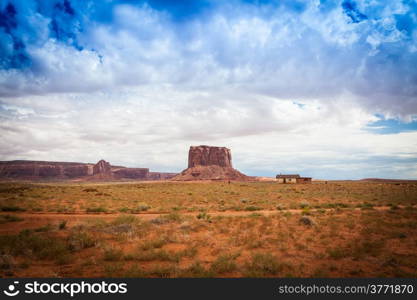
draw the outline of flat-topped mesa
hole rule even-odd
[[[203,145],[199,146],[191,146],[189,151],[188,164],[188,168],[184,170],[176,176],[171,179],[173,180],[185,181],[190,180],[249,180],[250,178],[232,167],[231,156],[231,150],[225,147],[217,147]]]
[[[93,166],[93,175],[99,174],[110,173],[111,173],[111,167],[110,163],[109,163],[102,159]]]
[[[232,168],[231,155],[231,150],[225,147],[218,147],[203,145],[198,146],[191,146],[189,150],[188,164],[188,168],[199,166],[207,166],[216,165],[221,167]]]
[[[39,178],[44,178],[48,179],[55,178],[60,179],[81,177],[91,175],[92,171],[92,165],[90,164],[67,162],[32,161],[18,160],[13,161],[0,161],[0,179],[16,179],[35,180]]]
[[[121,166],[113,166],[105,160],[99,160],[96,164],[88,163],[61,162],[41,161],[36,161],[16,160],[14,161],[0,161],[0,181],[13,179],[14,180],[24,179],[25,180],[73,180],[96,181],[119,180],[166,180],[174,177],[178,173],[149,172],[149,168],[128,168]]]

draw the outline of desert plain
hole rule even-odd
[[[202,181],[86,182],[4,182],[0,183],[0,277],[270,277],[417,277],[417,181],[365,181],[316,181],[311,184],[278,184],[274,181]]]

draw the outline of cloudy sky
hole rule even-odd
[[[102,158],[114,164],[135,167],[148,167],[155,171],[180,171],[186,167],[189,146],[202,144],[229,147],[232,151],[234,166],[248,175],[273,176],[278,173],[298,173],[316,178],[351,179],[374,177],[417,179],[417,1],[334,0],[184,1],[0,0],[0,161],[17,159],[94,162]]]

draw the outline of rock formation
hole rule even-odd
[[[120,166],[113,166],[104,160],[101,160],[95,164],[64,162],[32,161],[27,161],[21,160],[19,161],[0,161],[0,180],[72,180],[97,181],[120,180],[165,180],[174,177],[178,173],[172,173],[150,172],[148,168],[128,168]]]
[[[189,151],[188,164],[188,168],[199,166],[205,166],[216,165],[221,167],[232,168],[231,157],[231,153],[229,148],[223,147],[216,147],[201,145],[203,146],[191,146]]]
[[[149,170],[148,168],[119,168],[121,169],[114,170],[113,173],[114,174],[116,178],[120,178],[139,179],[146,179],[148,178]]]
[[[93,166],[89,164],[66,162],[58,162],[36,161],[5,161],[0,163],[0,178],[20,179],[31,179],[46,178],[44,179],[54,178],[58,179],[73,178],[91,175],[90,167]]]
[[[149,172],[148,175],[148,179],[151,180],[167,180],[172,178],[179,174],[178,173],[174,173],[160,172]]]
[[[191,146],[189,151],[188,164],[188,168],[172,179],[181,181],[188,180],[247,180],[250,178],[232,167],[231,154],[230,149],[223,147],[215,147],[203,145],[199,146]]]
[[[110,163],[109,163],[102,159],[94,165],[93,170],[93,175],[100,174],[107,174],[111,173],[111,168]]]

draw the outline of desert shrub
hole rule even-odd
[[[180,206],[175,206],[170,209],[175,212],[178,211],[179,211],[183,208]]]
[[[71,251],[78,251],[87,248],[94,247],[97,243],[97,238],[93,236],[94,235],[90,233],[82,230],[76,230],[72,232],[71,232],[67,239],[68,246]]]
[[[150,221],[153,224],[160,225],[173,222],[181,222],[183,219],[183,217],[179,214],[177,212],[173,212],[168,214],[160,216]]]
[[[139,223],[140,221],[138,218],[132,215],[121,215],[116,218],[116,219],[112,221],[112,224],[115,225],[130,224]]]
[[[349,207],[349,205],[344,203],[338,202],[334,202],[336,203],[326,203],[321,205],[322,207],[327,208],[345,208]]]
[[[210,221],[211,216],[205,212],[201,212],[203,213],[200,213],[195,217],[200,220]]]
[[[104,265],[104,272],[107,277],[116,277],[120,276],[121,272],[122,272],[123,266],[121,263],[117,262],[112,262],[114,263]]]
[[[250,213],[252,214],[248,215],[248,217],[255,218],[263,216],[262,214],[258,213]]]
[[[283,265],[278,262],[276,258],[272,254],[268,253],[258,253],[253,255],[250,262],[245,265],[245,277],[262,277],[266,276],[275,275],[283,269]]]
[[[106,247],[104,250],[103,259],[106,261],[117,261],[122,259],[123,255],[123,251],[114,247],[110,246],[112,247]]]
[[[10,222],[16,222],[23,221],[24,219],[20,217],[12,215],[0,215],[0,224],[2,224]]]
[[[392,238],[398,238],[402,239],[407,238],[407,234],[402,232],[393,232],[391,235]]]
[[[160,237],[160,238],[153,240],[149,240],[145,242],[139,247],[143,250],[148,250],[158,248],[160,248],[169,242],[169,239],[166,237]]]
[[[195,247],[189,247],[179,252],[178,253],[179,256],[182,257],[195,257],[198,252],[197,248]]]
[[[11,205],[9,206],[2,206],[0,207],[0,211],[7,212],[22,212],[27,210],[18,206]]]
[[[303,216],[306,215],[311,215],[311,210],[307,207],[303,208],[303,209],[301,213]]]
[[[305,201],[303,201],[299,203],[301,204],[298,206],[302,209],[307,208],[310,206],[309,202]]]
[[[286,209],[286,206],[282,204],[277,204],[276,209],[278,210],[282,210]]]
[[[139,252],[134,256],[135,259],[141,261],[157,261],[155,260],[162,261],[179,262],[181,255],[180,253],[170,252],[160,249],[156,250],[152,249],[147,251]]]
[[[299,223],[307,226],[311,226],[315,225],[315,223],[313,219],[309,217],[305,216],[303,216],[299,219]]]
[[[152,207],[150,206],[145,203],[140,203],[136,208],[131,210],[132,213],[137,213],[149,210]]]
[[[125,272],[123,276],[125,278],[140,278],[147,277],[148,274],[139,266],[137,265],[132,265],[132,266],[128,268]]]
[[[335,259],[339,259],[344,258],[349,256],[349,252],[345,250],[347,249],[341,248],[333,248],[331,249],[327,249],[327,252],[330,258]]]
[[[39,259],[57,259],[62,256],[69,254],[69,251],[66,244],[61,240],[45,236],[41,236],[32,232],[33,231],[26,230],[16,235],[4,235],[0,236],[0,253],[8,254],[13,255],[28,255],[28,253],[33,255]]]
[[[365,202],[361,204],[356,205],[358,206],[357,207],[361,208],[362,209],[373,209],[374,205],[371,203]]]
[[[123,213],[127,213],[130,212],[130,209],[126,207],[123,207],[119,209],[119,212]]]
[[[1,255],[0,256],[0,270],[9,270],[15,267],[16,266],[14,258],[11,255],[3,254]]]
[[[34,229],[35,232],[47,232],[53,230],[54,227],[49,223],[45,225]]]
[[[235,260],[237,257],[237,255],[225,254],[220,256],[212,263],[212,264],[210,268],[211,271],[218,274],[221,274],[235,271],[237,268],[237,264],[236,266]]]
[[[203,266],[201,264],[198,260],[197,262],[195,262],[189,267],[181,271],[180,277],[193,278],[201,278],[214,277],[215,275],[212,271],[207,269]]]
[[[383,248],[384,248],[385,242],[384,240],[366,240],[362,241],[359,241],[355,243],[351,244],[353,245],[352,254],[354,258],[359,259],[365,257],[373,256],[377,256],[381,253]]]
[[[67,254],[65,254],[60,256],[56,259],[56,263],[59,265],[63,265],[71,263],[72,259],[71,255]]]
[[[107,212],[107,209],[103,207],[90,207],[86,209],[86,212],[89,213],[103,213]]]
[[[85,192],[93,192],[97,193],[99,191],[97,189],[93,188],[86,188],[82,190]]]
[[[154,267],[147,272],[146,273],[146,277],[151,276],[151,277],[166,278],[176,277],[179,271],[177,267],[175,266],[164,266],[158,265]]]
[[[66,228],[67,221],[63,220],[65,221],[61,221],[58,226],[58,229],[61,230],[62,230]]]
[[[0,187],[0,193],[7,193],[16,194],[20,194],[25,191],[28,190],[29,190],[30,192],[31,188],[27,186],[11,186],[3,185],[3,183]]]
[[[400,207],[398,205],[394,204],[392,204],[390,208],[392,210],[398,210]]]
[[[170,222],[181,222],[183,219],[183,217],[179,214],[175,212],[174,213],[170,213],[166,215],[163,216],[164,219],[169,221]]]
[[[373,256],[377,256],[381,253],[385,243],[383,240],[357,240],[343,247],[337,248],[332,248],[327,250],[329,257],[335,259],[339,259],[347,257],[352,257],[355,259],[360,259],[366,257]]]
[[[244,209],[247,211],[255,211],[260,210],[263,208],[256,206],[249,206]]]

